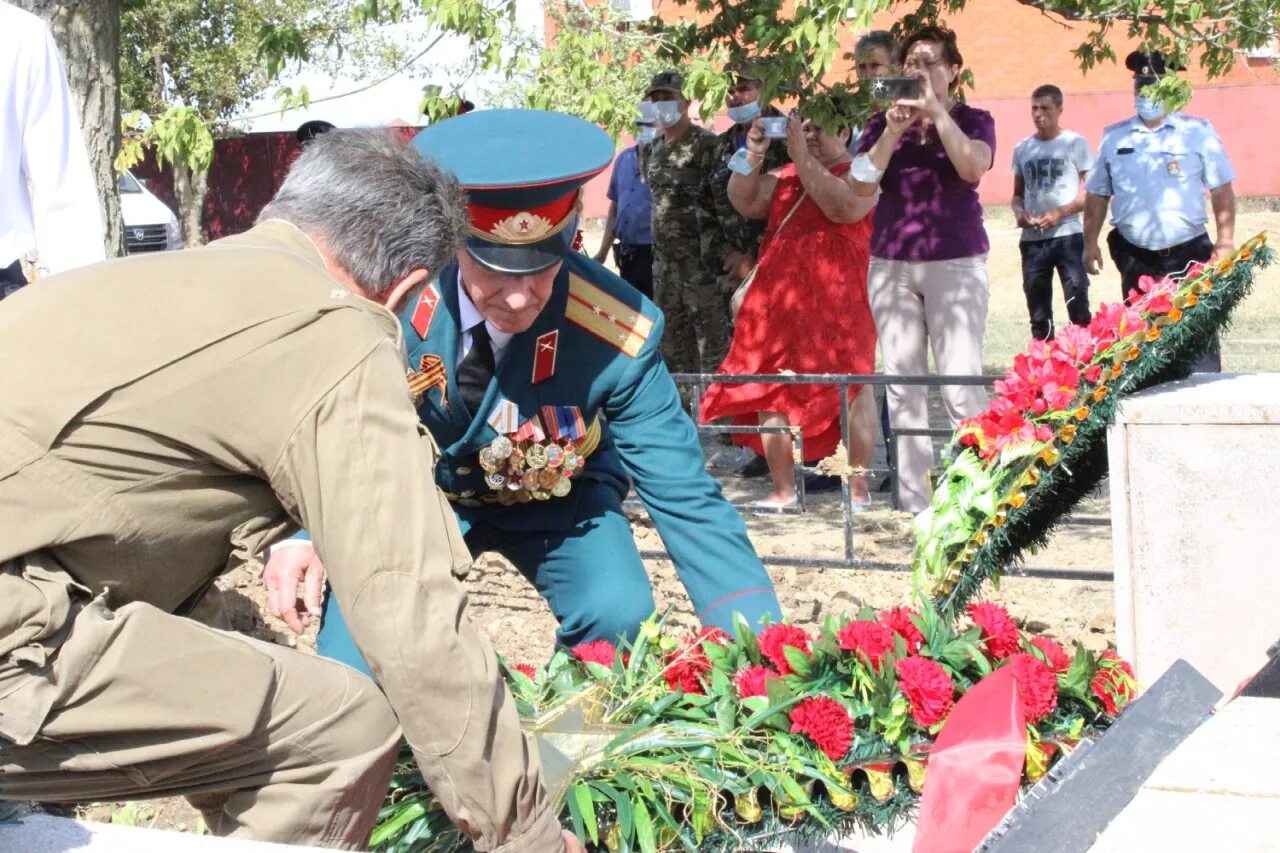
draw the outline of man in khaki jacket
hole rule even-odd
[[[361,849],[384,796],[402,727],[429,784],[452,819],[484,852],[580,850],[563,835],[543,791],[540,769],[487,643],[465,615],[465,595],[455,576],[470,562],[450,510],[432,481],[437,450],[420,425],[409,396],[394,306],[451,257],[466,221],[458,184],[407,147],[379,131],[333,131],[307,147],[256,229],[198,250],[105,263],[56,276],[0,304],[0,451],[0,798],[75,801],[184,795],[194,799],[216,834]],[[353,669],[183,619],[205,599],[215,578],[301,524],[311,531],[354,636],[386,695]]]

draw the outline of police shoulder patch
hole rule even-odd
[[[576,275],[571,274],[566,312],[566,318],[575,325],[629,356],[635,358],[652,332],[654,324],[652,320],[595,285]]]

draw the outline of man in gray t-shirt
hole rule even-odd
[[[1063,105],[1062,91],[1054,85],[1042,85],[1032,94],[1032,116],[1037,132],[1018,143],[1013,154],[1014,189],[1012,207],[1018,226],[1023,229],[1020,244],[1024,285],[1033,339],[1051,339],[1054,335],[1052,307],[1053,274],[1056,269],[1062,281],[1068,316],[1071,323],[1086,326],[1091,318],[1088,302],[1088,279],[1083,263],[1083,229],[1080,216],[1085,198],[1084,181],[1093,159],[1089,144],[1080,134],[1061,128],[1059,121]]]

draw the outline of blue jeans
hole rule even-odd
[[[1091,319],[1088,297],[1088,278],[1083,262],[1083,234],[1070,234],[1043,240],[1021,241],[1020,246],[1022,259],[1023,287],[1030,317],[1031,335],[1034,339],[1046,340],[1054,338],[1053,305],[1053,278],[1055,270],[1061,279],[1069,321],[1076,325],[1087,325]]]

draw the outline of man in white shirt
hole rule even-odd
[[[105,259],[104,232],[97,189],[57,48],[47,25],[40,18],[0,0],[0,141],[0,206],[5,212],[0,224],[0,300],[25,284],[19,259],[33,248],[38,251],[39,266],[51,274]]]
[[[1060,120],[1064,98],[1059,87],[1048,84],[1038,87],[1032,94],[1031,107],[1036,133],[1021,140],[1013,152],[1014,189],[1012,207],[1018,227],[1023,229],[1020,243],[1024,288],[1030,317],[1032,338],[1043,340],[1054,338],[1052,294],[1055,269],[1061,278],[1069,321],[1077,325],[1087,325],[1091,318],[1088,300],[1088,278],[1083,264],[1084,242],[1081,215],[1085,199],[1084,183],[1093,159],[1088,142],[1079,134],[1061,127]]]
[[[1094,168],[1087,180],[1084,214],[1085,264],[1090,274],[1098,274],[1103,266],[1099,238],[1109,205],[1114,227],[1106,239],[1111,256],[1120,275],[1124,299],[1131,300],[1143,276],[1181,275],[1193,263],[1201,263],[1233,252],[1236,205],[1233,184],[1235,174],[1218,133],[1209,121],[1178,112],[1167,114],[1163,104],[1143,94],[1145,88],[1176,68],[1167,66],[1161,54],[1133,51],[1126,59],[1126,67],[1134,73],[1135,115],[1105,129]],[[1196,372],[1219,372],[1222,366],[1216,341],[1195,368]],[[1208,237],[1205,197],[1207,191],[1213,214],[1217,239]]]

